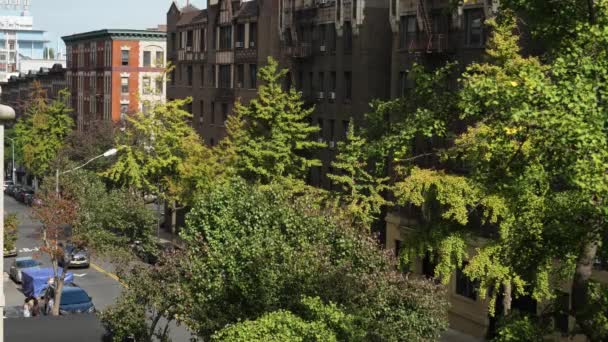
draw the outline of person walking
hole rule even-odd
[[[32,317],[36,317],[40,315],[40,308],[38,299],[34,298],[33,300],[33,304],[31,308],[31,315]]]
[[[23,309],[23,316],[27,318],[31,317],[31,314],[30,297],[29,297],[25,299]]]

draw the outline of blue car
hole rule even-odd
[[[83,313],[95,313],[95,307],[91,298],[84,289],[72,284],[67,284],[63,286],[61,300],[59,311],[60,315],[65,315]],[[49,286],[46,291],[43,297],[44,307],[44,313],[48,315],[51,314],[55,291],[55,286]]]

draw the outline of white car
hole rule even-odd
[[[15,259],[10,268],[9,275],[16,283],[22,283],[22,273],[21,271],[25,269],[40,268],[41,262],[30,257],[21,257]]]

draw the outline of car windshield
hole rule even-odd
[[[16,261],[17,267],[20,268],[24,268],[35,267],[39,265],[38,261],[32,259],[28,259],[26,260],[22,260]]]
[[[86,303],[91,302],[86,292],[81,289],[72,288],[67,291],[64,290],[62,294],[61,303],[63,305],[69,305]]]

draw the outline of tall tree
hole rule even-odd
[[[16,123],[14,129],[16,140],[16,144],[21,150],[24,165],[32,174],[39,178],[45,175],[49,170],[51,163],[57,156],[59,151],[65,143],[66,138],[73,128],[74,123],[70,115],[71,110],[66,104],[66,98],[69,94],[65,91],[61,91],[58,98],[49,103],[44,90],[41,87],[39,82],[34,82],[32,95],[29,104],[25,113]]]
[[[324,145],[313,140],[313,135],[318,132],[319,128],[310,124],[308,120],[314,109],[305,109],[301,94],[292,89],[285,92],[282,88],[282,80],[288,71],[279,69],[278,63],[269,56],[267,65],[260,69],[258,78],[262,83],[258,90],[258,97],[252,100],[247,106],[237,103],[234,115],[228,119],[228,147],[234,149],[235,155],[235,166],[238,173],[247,179],[267,184],[276,178],[283,178],[303,179],[310,168],[314,166],[320,166],[320,161],[311,157],[310,153]]]

